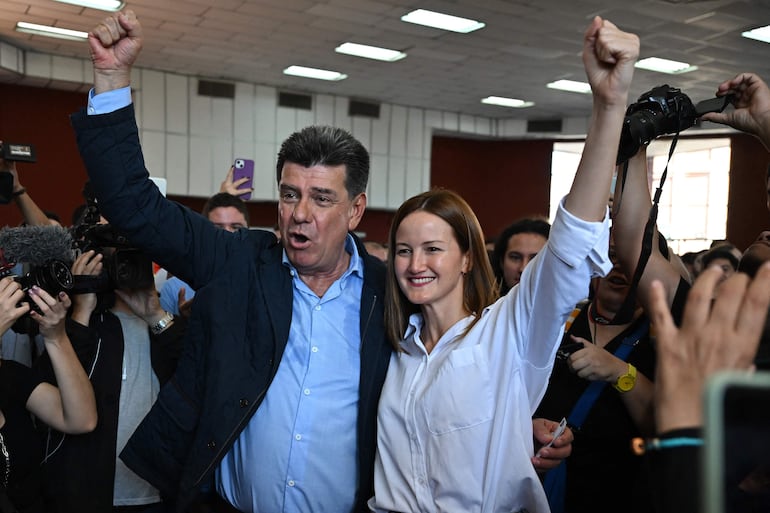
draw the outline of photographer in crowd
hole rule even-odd
[[[0,152],[0,202],[14,203],[19,210],[23,217],[22,224],[30,226],[47,226],[51,224],[49,217],[33,200],[25,187],[21,184],[17,170],[16,161],[3,159]],[[25,365],[30,366],[43,347],[42,339],[37,334],[37,324],[31,323],[33,329],[31,333],[18,333],[11,329],[2,332],[2,358],[17,361]],[[15,274],[22,274],[22,264],[18,264],[14,270]],[[0,140],[0,148],[4,142]]]
[[[67,329],[75,345],[88,355],[84,363],[95,391],[100,421],[97,429],[87,435],[73,436],[52,432],[47,446],[46,463],[47,480],[46,491],[52,504],[50,513],[71,513],[121,511],[147,511],[161,500],[157,490],[126,467],[117,457],[131,434],[154,403],[161,386],[174,372],[181,349],[181,342],[184,332],[184,321],[169,314],[162,309],[152,279],[148,260],[147,279],[135,289],[115,281],[115,265],[104,265],[115,257],[116,248],[106,247],[85,251],[75,260],[72,271],[77,280],[92,276],[96,281],[84,280],[93,291],[74,295],[71,317]]]
[[[25,290],[19,282],[11,277],[0,278],[0,330],[6,331],[22,316],[28,315],[38,324],[58,387],[42,381],[31,369],[14,361],[0,360],[0,486],[0,509],[25,513],[45,513],[50,510],[43,504],[41,465],[43,446],[39,432],[35,429],[30,413],[49,426],[63,433],[76,434],[90,432],[97,424],[97,413],[93,390],[65,331],[65,315],[71,303],[67,294],[63,292],[54,297],[36,285]]]
[[[750,369],[756,357],[762,321],[767,321],[768,288],[770,251],[767,232],[763,232],[755,243],[748,247],[739,261],[739,271],[719,284],[724,272],[712,267],[701,272],[688,297],[681,328],[676,327],[671,312],[686,286],[675,268],[653,249],[639,278],[639,298],[655,325],[658,355],[655,392],[656,438],[646,445],[654,494],[655,512],[700,513],[701,484],[700,475],[703,415],[702,393],[707,379],[719,369]],[[743,73],[719,85],[717,96],[734,95],[732,101],[734,109],[703,114],[700,119],[725,124],[756,136],[770,150],[770,90],[762,79],[752,73]],[[628,172],[623,180],[622,206],[614,215],[614,221],[621,229],[617,235],[629,239],[621,246],[618,242],[618,256],[622,264],[633,271],[636,267],[645,237],[644,226],[651,208],[651,199],[646,177],[646,160],[643,147],[629,162]],[[743,272],[756,277],[750,284]],[[721,290],[712,305],[717,285]]]

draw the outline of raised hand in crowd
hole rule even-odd
[[[132,10],[127,10],[112,17],[104,18],[88,35],[88,40],[94,72],[94,93],[99,94],[103,92],[128,86],[130,82],[130,70],[142,48],[142,28]]]
[[[721,278],[721,271],[714,267],[705,269],[695,282],[688,296],[681,327],[675,325],[659,280],[652,283],[650,314],[656,333],[658,357],[655,392],[656,400],[656,425],[658,433],[699,426],[703,423],[701,397],[705,383],[712,374],[722,370],[751,370],[766,320],[770,298],[770,263],[764,263],[754,279],[743,273],[734,274],[720,285],[720,292],[711,306],[715,288]]]
[[[240,196],[240,195],[253,192],[252,187],[240,187],[249,181],[249,178],[243,177],[237,180],[233,180],[234,167],[232,165],[228,171],[224,180],[221,182],[219,192],[222,193],[227,193],[234,196]]]
[[[768,150],[770,150],[770,90],[765,82],[757,75],[753,73],[742,73],[718,85],[717,96],[723,96],[729,94],[734,95],[733,103],[734,109],[728,109],[720,113],[714,112],[703,115],[701,119],[727,125],[758,137]]]

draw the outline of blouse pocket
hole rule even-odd
[[[443,364],[425,395],[424,410],[429,431],[435,435],[441,435],[475,426],[491,420],[493,411],[493,395],[488,362],[480,346],[475,346],[455,349]]]

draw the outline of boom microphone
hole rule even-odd
[[[52,260],[58,260],[69,264],[74,260],[72,250],[72,237],[68,230],[59,226],[26,226],[22,227],[8,227],[0,229],[0,266],[19,263],[27,263],[33,266],[41,266]]]

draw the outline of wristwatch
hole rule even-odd
[[[629,363],[627,373],[620,376],[617,380],[613,386],[615,389],[622,393],[628,392],[634,388],[636,380],[637,372],[636,368]]]
[[[165,314],[155,325],[150,326],[150,330],[153,334],[157,335],[163,332],[174,320],[174,318],[172,314],[166,311]]]

